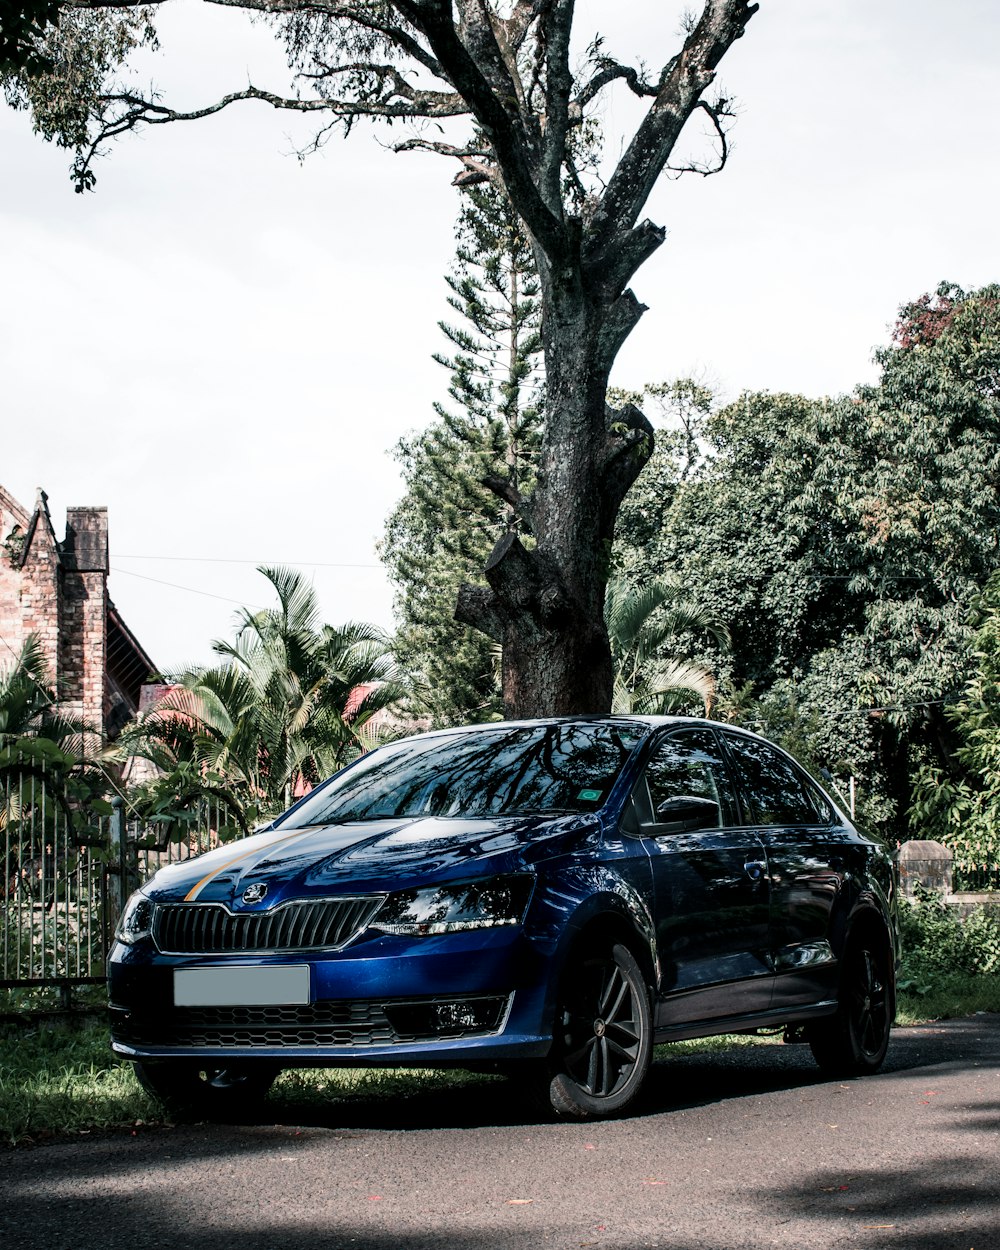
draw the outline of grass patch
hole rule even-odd
[[[8,1145],[36,1142],[58,1135],[162,1123],[165,1117],[158,1103],[140,1088],[129,1063],[116,1059],[109,1049],[107,1027],[103,1022],[83,1022],[8,1028],[0,1037],[0,1143]],[[458,1070],[332,1068],[284,1071],[274,1088],[274,1097],[287,1105],[314,1105],[321,1100],[334,1100],[348,1104],[402,1099],[483,1084],[500,1078]],[[984,1012],[1000,1012],[1000,974],[939,973],[924,983],[905,982],[899,997],[898,1025],[909,1025]],[[687,1054],[722,1052],[738,1047],[780,1044],[780,1035],[762,1037],[740,1034],[675,1042],[655,1048],[654,1057],[660,1061]]]
[[[935,972],[931,977],[902,979],[899,986],[897,1020],[898,1025],[913,1025],[938,1020],[972,1015],[978,1012],[1000,1012],[1000,974],[949,973]]]
[[[100,1023],[84,1022],[30,1028],[10,1027],[0,1039],[0,1142],[10,1145],[41,1140],[55,1134],[97,1130],[155,1120],[159,1114],[156,1104],[138,1087],[129,1064],[116,1060],[109,1050],[107,1027]]]
[[[0,1142],[9,1146],[34,1143],[58,1135],[163,1123],[167,1121],[160,1105],[139,1086],[129,1062],[117,1059],[110,1051],[105,1023],[83,1022],[8,1028],[0,1037]],[[460,1070],[358,1069],[292,1069],[281,1074],[272,1095],[283,1103],[306,1105],[328,1098],[351,1103],[401,1099],[501,1079]]]

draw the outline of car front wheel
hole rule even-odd
[[[812,1052],[821,1069],[830,1076],[864,1075],[877,1071],[884,1060],[888,1047],[891,1024],[890,977],[885,955],[873,944],[861,942],[849,948],[846,954],[837,1014],[811,1026],[809,1039]]]
[[[144,1089],[158,1099],[171,1114],[186,1118],[197,1117],[209,1119],[243,1119],[254,1116],[280,1071],[272,1065],[260,1063],[214,1067],[205,1066],[197,1061],[172,1060],[152,1061],[134,1063],[135,1075]]]
[[[577,957],[564,976],[559,997],[547,1093],[552,1108],[560,1115],[580,1118],[605,1116],[622,1111],[638,1094],[650,1065],[652,1034],[649,993],[639,965],[627,947],[617,943],[608,949]]]

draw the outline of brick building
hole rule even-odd
[[[106,507],[75,507],[67,509],[65,536],[61,543],[56,537],[44,492],[40,491],[31,514],[0,486],[0,668],[12,665],[29,633],[37,635],[47,662],[50,680],[57,688],[60,707],[67,715],[83,719],[112,739],[139,708],[143,685],[151,680],[156,668],[122,620],[108,594],[108,520]]]

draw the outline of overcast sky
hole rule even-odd
[[[247,103],[214,118],[126,137],[99,166],[96,194],[73,194],[66,154],[32,136],[26,116],[0,109],[0,483],[30,508],[38,486],[46,489],[59,537],[68,504],[109,506],[113,599],[154,661],[166,671],[212,659],[209,641],[230,634],[235,605],[269,602],[257,563],[291,563],[315,578],[327,621],[362,619],[391,627],[391,592],[374,548],[401,487],[391,449],[402,435],[427,423],[448,379],[430,355],[438,350],[457,205],[451,163],[429,155],[393,155],[362,129],[301,163],[292,154],[309,136],[301,119]],[[1000,278],[996,223],[1000,189],[996,103],[1000,7],[992,0],[762,0],[760,11],[722,64],[720,81],[741,102],[730,164],[720,176],[661,183],[648,215],[668,227],[668,241],[632,283],[649,310],[625,347],[612,380],[625,387],[695,373],[728,399],[749,388],[837,395],[874,376],[871,351],[886,340],[897,306],[946,279],[974,287]],[[177,107],[196,107],[247,82],[273,87],[284,65],[267,30],[191,0],[172,0],[160,10],[161,52],[144,67]],[[674,49],[681,5],[653,0],[578,4],[580,30],[606,32],[610,51],[660,66]],[[604,111],[612,153],[633,111],[617,96]]]

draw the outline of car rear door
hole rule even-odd
[[[655,921],[661,977],[655,1024],[662,1028],[765,1010],[769,1005],[773,976],[768,960],[768,879],[763,844],[753,831],[741,826],[731,780],[716,737],[709,727],[673,730],[656,743],[633,795],[634,812],[652,864]]]
[[[759,739],[727,730],[722,735],[732,756],[744,802],[766,851],[770,884],[770,943],[775,971],[774,1009],[830,1001],[836,994],[836,962],[830,939],[836,905],[845,884],[845,876],[857,851],[857,837],[839,821],[832,807],[803,771],[786,754]]]

